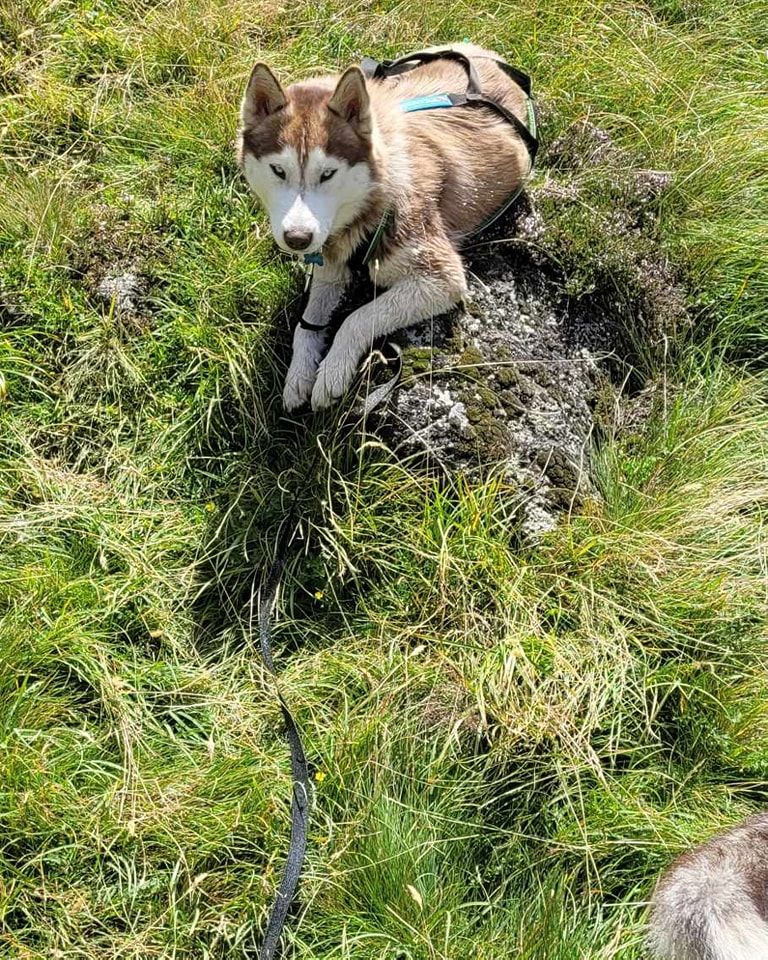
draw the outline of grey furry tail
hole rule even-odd
[[[653,896],[647,938],[648,947],[656,960],[768,960],[768,924],[765,919],[766,912],[768,851],[764,830],[747,829],[743,826],[732,833],[727,833],[685,855],[673,865],[662,878]]]

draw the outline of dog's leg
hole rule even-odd
[[[309,400],[325,344],[327,330],[309,330],[297,325],[293,340],[293,352],[283,392],[283,403],[286,410],[294,410]],[[306,307],[303,316],[306,322],[320,326],[327,324],[333,311],[338,305],[350,278],[350,271],[346,264],[336,265],[328,263],[315,268]]]
[[[395,282],[375,300],[352,313],[342,324],[326,357],[319,366],[311,398],[312,408],[316,410],[328,406],[349,388],[362,358],[370,351],[375,340],[402,328],[445,312],[458,303],[466,294],[466,282],[463,266],[458,255],[446,241],[447,250],[441,252],[441,272],[415,275]]]

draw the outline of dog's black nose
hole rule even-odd
[[[313,240],[313,232],[297,230],[286,230],[284,233],[284,239],[287,246],[293,250],[301,251],[307,248]]]

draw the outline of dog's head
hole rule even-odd
[[[354,222],[365,207],[376,177],[372,150],[373,118],[364,76],[356,66],[348,69],[337,82],[325,78],[283,88],[266,64],[256,64],[251,74],[242,103],[238,148],[239,160],[248,184],[269,213],[273,236],[282,250],[293,255],[319,252],[328,237]]]

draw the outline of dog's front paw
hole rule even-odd
[[[335,343],[326,357],[319,367],[311,396],[311,406],[314,411],[330,406],[346,392],[354,380],[360,358],[357,352],[344,345]]]
[[[310,376],[305,372],[289,370],[284,387],[282,396],[284,409],[289,412],[293,411],[307,403],[310,399],[315,381],[314,369]]]

